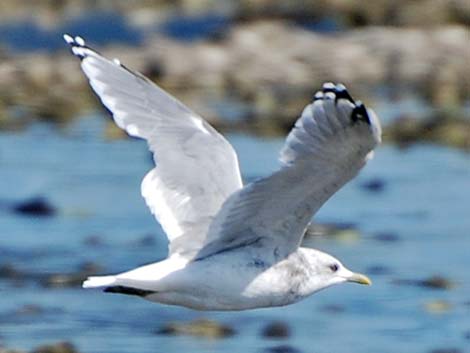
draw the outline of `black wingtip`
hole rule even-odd
[[[321,100],[324,99],[327,93],[332,93],[335,95],[335,99],[336,103],[339,99],[345,99],[354,104],[356,103],[344,85],[340,83],[339,84],[335,84],[331,82],[328,82],[323,84],[322,89],[321,91],[316,92],[314,96],[313,101]]]
[[[364,105],[361,101],[357,101],[354,108],[352,112],[352,120],[355,122],[359,121],[363,121],[370,125],[371,124],[369,116],[366,109]]]
[[[103,291],[103,292],[110,293],[115,293],[129,295],[133,295],[143,297],[150,295],[155,293],[155,291],[145,290],[131,287],[123,286],[109,286],[111,287],[106,287]]]

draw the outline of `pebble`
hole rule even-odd
[[[28,200],[23,201],[13,206],[13,211],[18,214],[25,215],[44,217],[50,216],[54,216],[57,212],[56,210],[45,197],[37,197],[36,198],[32,198]]]
[[[452,309],[452,305],[448,302],[443,300],[437,299],[439,300],[435,300],[429,301],[425,304],[425,309],[428,313],[435,314],[442,314],[448,312]]]
[[[178,322],[168,323],[154,333],[164,335],[186,335],[209,338],[210,339],[216,339],[229,337],[234,335],[236,332],[233,328],[227,325],[217,322],[213,320],[203,319],[198,319],[193,321],[184,323]]]
[[[400,241],[400,237],[398,234],[391,232],[382,232],[375,234],[373,238],[374,240],[386,243],[391,243]]]
[[[378,275],[388,275],[392,273],[392,271],[389,267],[382,265],[378,264],[376,265],[372,265],[368,267],[367,266],[366,273],[368,274],[377,276]]]
[[[412,285],[426,288],[447,290],[451,289],[456,286],[452,281],[444,277],[437,275],[424,279],[420,280],[410,279],[400,279],[392,281],[396,284]]]
[[[83,281],[87,279],[87,277],[91,276],[103,271],[103,269],[100,265],[91,262],[82,264],[77,272],[69,273],[62,273],[49,275],[44,278],[40,279],[40,284],[45,287],[50,288],[81,287]]]
[[[298,349],[292,346],[288,345],[277,345],[279,346],[275,346],[267,348],[263,351],[266,353],[300,353],[302,352]]]
[[[261,334],[263,337],[268,338],[287,338],[291,336],[291,331],[289,326],[285,323],[281,321],[275,321],[268,324],[262,329]]]
[[[386,183],[384,179],[378,178],[374,178],[360,184],[361,188],[365,190],[370,192],[375,193],[383,192],[386,186]]]
[[[37,347],[30,353],[79,353],[79,352],[72,343],[63,341],[65,342],[58,342],[53,344],[49,344]]]
[[[84,239],[83,243],[85,246],[94,247],[100,247],[104,245],[104,242],[101,236],[97,235],[90,235]]]

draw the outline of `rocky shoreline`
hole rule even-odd
[[[135,47],[116,45],[98,48],[105,55],[112,58],[117,57],[127,66],[148,76],[219,128],[224,130],[240,130],[267,135],[284,133],[290,129],[302,109],[311,99],[313,93],[324,81],[344,82],[356,97],[365,97],[366,103],[373,105],[379,100],[400,101],[410,96],[423,100],[435,113],[430,119],[438,118],[441,123],[454,124],[468,132],[470,122],[468,110],[464,110],[464,104],[470,101],[470,65],[469,28],[462,26],[445,26],[432,29],[418,28],[367,27],[346,32],[323,34],[307,30],[288,21],[264,20],[244,22],[234,26],[222,36],[199,41],[183,42],[157,34],[149,35],[142,46]],[[0,129],[17,129],[39,119],[65,125],[77,116],[101,109],[79,69],[77,60],[66,52],[64,44],[64,50],[51,53],[41,51],[21,55],[0,50]],[[467,133],[441,137],[440,133],[429,138],[416,123],[416,132],[405,136],[468,148],[470,138]],[[397,126],[391,128],[392,133],[384,135],[390,140],[401,142],[403,137],[399,135],[402,120],[396,120]]]

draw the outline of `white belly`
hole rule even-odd
[[[172,305],[179,305],[200,310],[242,310],[263,307],[280,306],[289,304],[299,300],[304,297],[299,291],[300,280],[303,274],[301,268],[295,277],[291,277],[292,267],[289,268],[289,258],[273,264],[274,258],[261,259],[256,252],[250,252],[245,249],[241,252],[233,251],[206,258],[202,260],[189,263],[182,269],[175,271],[164,278],[161,283],[165,285],[165,289],[144,297],[149,300]]]

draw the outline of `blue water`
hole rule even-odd
[[[426,352],[436,348],[456,348],[468,353],[470,324],[470,224],[469,209],[470,189],[470,156],[457,150],[430,145],[419,145],[403,151],[386,144],[378,149],[376,155],[359,176],[330,200],[316,217],[319,222],[344,222],[356,224],[361,233],[358,239],[325,238],[315,241],[314,246],[339,257],[351,269],[371,274],[374,284],[370,287],[347,284],[327,289],[297,304],[286,307],[233,313],[206,313],[151,303],[135,298],[73,288],[60,289],[44,288],[33,281],[17,282],[0,278],[0,345],[24,349],[59,340],[70,340],[84,353],[181,352],[260,352],[269,347],[287,344],[303,352],[335,353],[368,352]],[[145,143],[137,140],[104,141],[101,137],[104,118],[87,118],[60,132],[47,125],[36,125],[22,133],[0,133],[0,265],[8,263],[25,272],[43,273],[74,272],[85,262],[97,262],[105,273],[117,272],[166,257],[166,241],[160,228],[151,216],[139,194],[140,179],[152,165]],[[228,135],[238,152],[244,177],[250,179],[264,175],[275,169],[277,152],[283,144],[283,139],[264,139],[243,135]],[[170,321],[182,322],[201,317],[217,320],[233,327],[238,332],[233,337],[217,340],[180,336],[155,336],[154,331]],[[9,205],[34,196],[43,196],[59,210],[57,216],[38,218],[18,215],[10,211]],[[394,283],[398,279],[421,279],[440,274],[456,284],[448,291]],[[260,336],[260,329],[273,320],[283,320],[292,328],[293,336],[285,340],[269,340]],[[384,181],[383,191],[373,193],[363,188],[363,183],[376,179]],[[437,300],[447,303],[448,309],[438,313],[429,312],[425,306]],[[37,314],[18,314],[18,310],[28,304],[37,305],[43,309]],[[143,246],[138,240],[149,234],[155,236],[155,245]],[[85,238],[98,235],[103,244],[95,246],[85,245]],[[376,235],[393,233],[395,241],[379,241]]]

